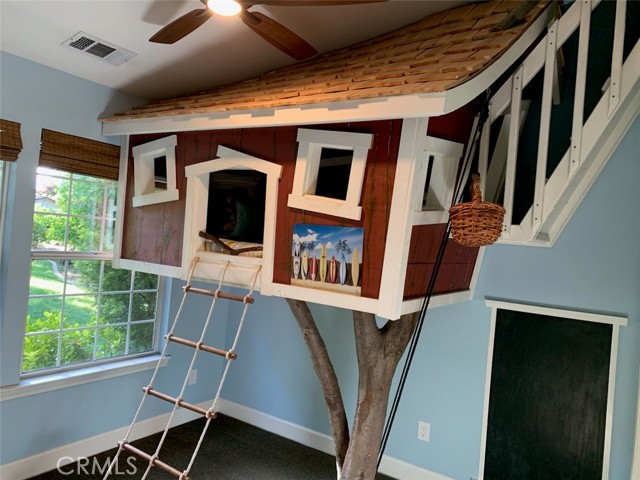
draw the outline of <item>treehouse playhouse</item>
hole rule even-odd
[[[187,279],[185,290],[244,302],[245,313],[253,292],[372,313],[391,320],[423,309],[426,292],[433,293],[432,306],[470,300],[484,249],[441,240],[448,230],[449,209],[468,188],[469,173],[479,171],[481,181],[475,187],[486,200],[504,205],[500,242],[528,245],[552,245],[637,113],[640,102],[640,45],[636,2],[573,2],[561,11],[554,2],[540,2],[519,18],[512,13],[521,2],[488,1],[444,11],[389,34],[244,81],[187,96],[155,102],[103,120],[103,134],[123,136],[114,266]],[[181,393],[176,398],[154,391],[151,384],[144,392],[206,416],[207,422],[215,417],[217,397],[209,411],[185,402]],[[608,39],[599,31],[597,43],[610,57],[590,47],[590,25],[594,18],[610,18]],[[201,350],[235,359],[234,345],[226,352],[197,342],[173,336],[173,326],[166,339]],[[127,438],[120,445],[181,478],[188,475],[129,445]],[[217,291],[191,287],[191,278],[219,285]],[[245,296],[222,292],[221,287],[241,287],[250,292]],[[562,83],[573,89],[568,103],[560,95]],[[591,15],[599,7],[614,8],[608,15]],[[522,167],[522,150],[529,151],[530,163]]]
[[[473,135],[486,92],[543,30],[553,12],[542,4],[529,12],[525,21],[499,32],[494,27],[505,18],[514,5],[499,1],[469,5],[437,14],[405,28],[361,44],[209,92],[154,103],[102,121],[104,134],[125,136],[120,175],[122,183],[116,257],[116,266],[187,279],[193,259],[199,257],[192,277],[217,283],[225,269],[224,284],[248,286],[257,273],[255,288],[263,295],[274,295],[367,312],[391,319],[420,309],[446,223],[462,159]],[[480,262],[479,250],[449,242],[439,271],[433,302],[447,303],[467,299]]]

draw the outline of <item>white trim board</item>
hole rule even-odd
[[[61,389],[122,376],[149,370],[153,370],[160,360],[160,366],[164,367],[169,361],[171,357],[167,356],[163,358],[158,353],[150,355],[97,365],[90,365],[85,368],[47,374],[21,380],[19,384],[14,386],[8,386],[0,388],[0,403],[11,400]]]
[[[628,322],[628,317],[624,316],[619,316],[600,314],[571,310],[518,303],[504,301],[491,299],[486,299],[485,304],[494,309],[502,309],[564,318],[594,322],[601,323],[605,323],[617,326],[626,326]]]
[[[125,436],[128,426],[117,429],[6,464],[0,466],[0,477],[4,480],[22,480],[55,469],[59,458],[70,457],[61,466],[72,463],[73,459],[80,457],[88,457],[113,448]],[[267,431],[331,455],[334,454],[333,440],[330,436],[230,401],[220,399],[219,408],[220,413],[250,424]],[[381,463],[380,472],[391,477],[406,480],[454,480],[449,477],[416,466],[401,460],[385,455]],[[134,440],[163,431],[169,416],[167,413],[137,423],[130,439]],[[177,426],[199,418],[199,415],[184,409],[179,409],[174,417],[172,424]],[[212,399],[197,405],[206,409],[212,404]]]
[[[602,480],[609,480],[613,412],[618,352],[619,330],[621,326],[627,326],[628,317],[624,316],[617,316],[575,311],[488,299],[485,299],[486,305],[492,309],[490,325],[490,331],[487,354],[487,365],[486,370],[480,454],[480,460],[478,480],[482,480],[484,476],[484,465],[486,453],[486,441],[488,425],[489,404],[495,332],[498,309],[508,310],[584,321],[611,324],[612,330],[608,390],[604,438]]]

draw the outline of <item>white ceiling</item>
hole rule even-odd
[[[218,85],[246,79],[276,68],[290,64],[295,61],[270,45],[243,24],[239,18],[214,16],[197,30],[173,45],[149,43],[147,39],[166,24],[191,10],[203,7],[199,0],[0,0],[0,48],[4,51],[103,85],[149,99],[164,98],[211,88]],[[385,3],[323,7],[273,7],[255,6],[251,10],[259,11],[275,19],[308,41],[321,53],[347,46],[409,24],[435,12],[469,2],[469,0],[391,0]],[[86,55],[61,46],[63,42],[80,31],[137,53],[135,57],[118,68]]]

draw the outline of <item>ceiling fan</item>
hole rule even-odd
[[[312,56],[317,53],[316,49],[296,34],[281,24],[269,17],[259,12],[250,12],[249,8],[256,5],[279,6],[334,6],[356,4],[384,2],[388,0],[199,0],[204,4],[204,8],[193,10],[168,24],[149,39],[152,43],[173,44],[198,28],[207,20],[215,14],[227,16],[238,15],[245,24],[269,43],[297,60],[301,60]]]

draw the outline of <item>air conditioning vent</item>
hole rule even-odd
[[[89,35],[83,32],[79,32],[61,44],[64,46],[91,56],[96,59],[103,61],[115,66],[119,66],[130,59],[134,57],[136,53],[97,38],[97,37]]]

